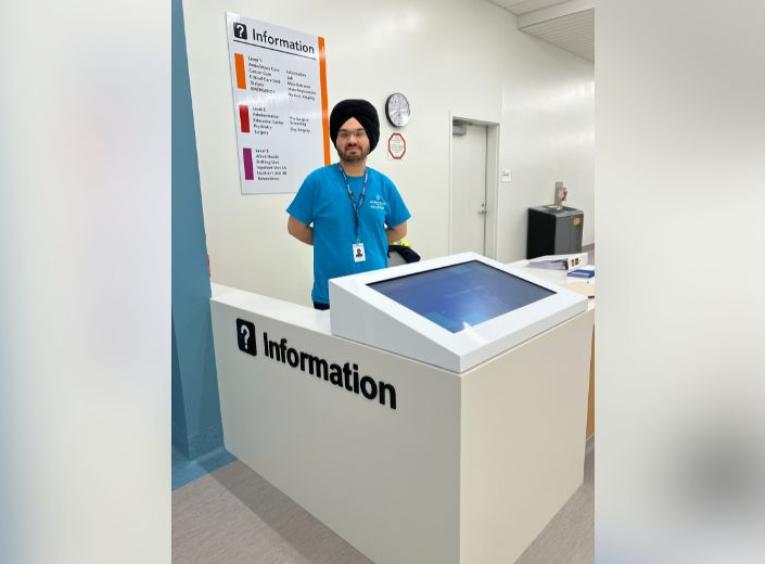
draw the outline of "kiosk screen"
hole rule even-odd
[[[373,289],[453,333],[457,333],[467,327],[476,325],[555,294],[554,292],[478,261],[467,262],[368,284]]]

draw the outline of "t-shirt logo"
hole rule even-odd
[[[369,204],[371,209],[382,210],[384,211],[386,208],[387,202],[379,197],[380,196],[376,196],[375,199],[370,200]]]

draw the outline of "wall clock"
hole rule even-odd
[[[411,114],[411,110],[408,99],[402,93],[394,93],[389,96],[386,101],[385,108],[386,117],[391,124],[396,127],[404,127],[409,121]]]

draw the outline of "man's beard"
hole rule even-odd
[[[342,161],[352,163],[363,161],[368,155],[370,151],[364,151],[362,147],[357,145],[351,148],[358,149],[353,154],[349,154],[348,149],[344,151],[338,149],[338,153]]]

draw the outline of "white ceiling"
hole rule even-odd
[[[594,61],[594,9],[591,2],[584,0],[489,0],[518,16],[518,28],[523,31],[553,44],[563,49],[590,61]]]
[[[590,61],[594,61],[594,9],[589,9],[524,27],[519,29],[556,45],[566,50]]]
[[[520,15],[541,9],[567,2],[569,0],[492,0],[492,2],[507,9],[516,15]]]

